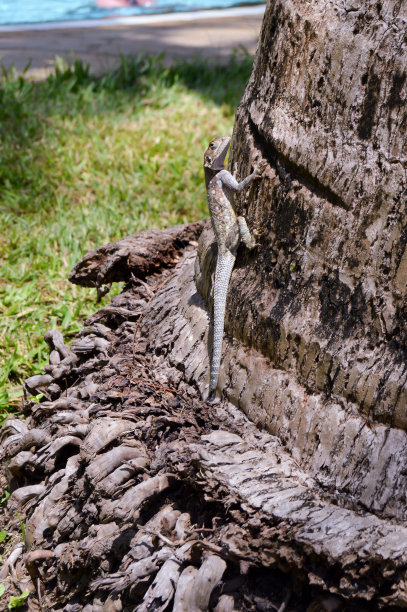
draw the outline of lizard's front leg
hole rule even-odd
[[[257,246],[256,240],[254,236],[250,231],[247,225],[246,219],[242,216],[238,216],[237,221],[241,240],[248,249],[250,250]]]

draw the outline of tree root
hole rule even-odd
[[[106,325],[95,323],[84,327],[68,352],[55,332],[48,335],[51,346],[48,386],[58,383],[60,391],[37,402],[28,398],[24,404],[25,422],[10,419],[1,431],[0,450],[12,494],[8,517],[10,528],[19,528],[14,514],[17,508],[27,528],[23,575],[33,581],[31,603],[47,611],[84,612],[146,611],[172,609],[178,611],[278,609],[305,612],[314,601],[325,610],[335,601],[345,610],[373,610],[368,598],[347,602],[337,595],[323,595],[322,587],[340,595],[336,578],[327,572],[316,586],[309,587],[309,568],[322,573],[312,544],[294,540],[290,525],[271,512],[274,488],[279,490],[281,504],[314,507],[318,489],[284,453],[273,436],[259,431],[239,411],[203,403],[196,388],[156,352],[154,358],[146,351],[151,313],[165,321],[165,308],[175,295],[172,275],[185,268],[179,264],[174,273],[166,270],[129,285],[119,300],[130,312],[132,300],[143,313],[148,303],[148,317],[144,316],[135,338],[135,322],[110,311],[104,318]],[[12,568],[23,552],[21,544],[4,564]],[[163,293],[158,301],[152,298],[156,290]],[[295,575],[295,589],[288,602]],[[165,346],[165,329],[160,339]]]

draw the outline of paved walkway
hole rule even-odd
[[[165,52],[168,58],[188,58],[197,53],[206,58],[228,57],[232,51],[241,45],[253,53],[255,50],[262,20],[262,15],[257,6],[257,11],[248,11],[239,17],[232,11],[217,11],[209,15],[206,11],[201,18],[174,20],[174,14],[169,21],[156,17],[148,23],[138,23],[134,17],[129,25],[119,25],[114,23],[88,24],[77,27],[62,27],[36,30],[10,31],[3,27],[0,33],[0,61],[7,69],[13,64],[19,72],[31,61],[31,66],[29,72],[33,78],[44,78],[51,70],[55,56],[71,59],[77,57],[90,63],[96,71],[115,63],[120,53],[126,55],[144,52],[155,54]]]

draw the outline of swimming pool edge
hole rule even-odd
[[[67,21],[44,22],[20,24],[0,25],[0,33],[9,33],[29,31],[37,31],[67,29],[76,29],[99,28],[117,26],[131,26],[152,25],[161,23],[180,22],[196,21],[208,19],[218,19],[244,17],[262,15],[266,7],[266,3],[252,6],[227,8],[225,9],[213,9],[157,14],[128,16],[122,17],[112,17],[100,19],[75,20]]]

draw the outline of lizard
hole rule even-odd
[[[253,180],[261,177],[263,170],[256,166],[253,172],[240,182],[237,182],[233,175],[225,169],[224,162],[230,143],[230,137],[224,136],[213,139],[206,150],[204,156],[204,167],[208,204],[212,225],[215,235],[218,248],[214,283],[213,336],[212,356],[210,370],[209,399],[213,400],[215,395],[220,364],[223,338],[225,310],[228,287],[236,256],[238,246],[242,241],[249,250],[258,246],[254,237],[250,232],[244,217],[236,215],[232,202],[233,193],[243,191]]]

